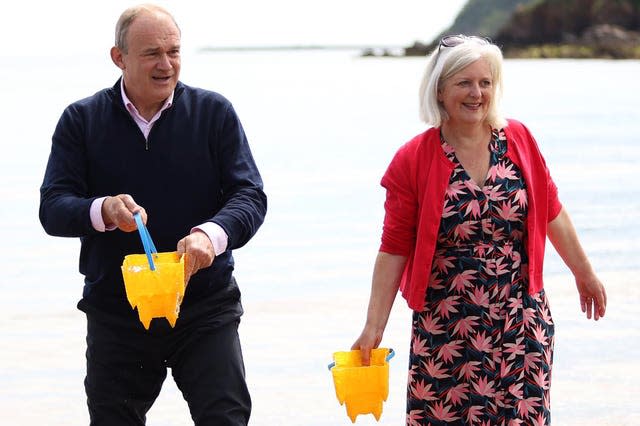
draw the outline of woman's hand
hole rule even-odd
[[[591,320],[592,314],[596,321],[605,315],[607,300],[606,292],[603,285],[595,274],[591,273],[585,278],[575,277],[577,289],[579,294],[580,304],[582,312],[586,312],[587,318]]]
[[[399,287],[400,280],[407,258],[406,256],[394,255],[383,252],[379,252],[376,258],[373,275],[371,291],[365,326],[361,334],[352,346],[352,348],[361,350],[362,365],[370,365],[370,353],[372,348],[377,348],[381,341],[395,297]]]
[[[588,319],[591,319],[593,313],[595,321],[604,316],[606,308],[606,293],[604,287],[596,275],[578,239],[576,231],[566,210],[563,208],[556,218],[548,224],[548,237],[563,260],[572,272],[575,278],[576,284],[580,297],[580,305],[583,312],[586,312]]]
[[[370,356],[371,350],[378,347],[382,340],[383,332],[381,331],[376,331],[371,327],[365,326],[361,334],[351,347],[352,350],[361,350],[361,355],[362,365],[366,366],[370,365]]]

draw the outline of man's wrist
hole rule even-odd
[[[223,228],[219,225],[215,223],[211,222],[206,222],[202,224],[191,229],[191,233],[196,232],[202,232],[207,235],[212,244],[215,256],[218,256],[226,251],[228,242],[228,237],[226,233]]]
[[[91,223],[94,229],[99,232],[103,232],[113,230],[117,227],[111,225],[105,224],[102,213],[102,209],[105,201],[108,197],[100,197],[93,201],[90,207],[90,217]]]

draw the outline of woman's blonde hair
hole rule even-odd
[[[506,120],[500,112],[500,104],[503,87],[503,56],[500,48],[487,39],[474,36],[456,35],[444,37],[437,48],[429,55],[426,68],[419,91],[420,105],[420,118],[426,123],[435,127],[440,127],[449,117],[442,105],[438,100],[438,92],[446,80],[474,62],[481,58],[487,61],[490,67],[493,81],[492,85],[494,93],[487,117],[487,122],[494,128],[503,128],[506,124]]]

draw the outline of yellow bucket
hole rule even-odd
[[[333,377],[337,400],[341,405],[345,404],[348,416],[354,424],[358,414],[373,414],[376,420],[380,419],[383,407],[383,402],[388,398],[389,382],[389,361],[395,354],[392,349],[384,348],[371,349],[370,366],[363,366],[361,362],[361,354],[359,350],[337,352],[333,354],[334,363],[328,365]]]
[[[168,320],[172,327],[175,326],[185,289],[184,276],[184,257],[175,252],[153,253],[153,262],[156,270],[151,270],[146,254],[134,254],[125,256],[121,269],[124,280],[127,298],[132,308],[137,308],[139,318],[144,327],[148,330],[152,319],[164,317]]]

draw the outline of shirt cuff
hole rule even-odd
[[[106,227],[102,217],[102,207],[104,200],[108,197],[102,197],[94,200],[90,207],[90,217],[93,228],[97,231],[100,232],[110,231],[116,229],[116,226]]]
[[[225,252],[227,248],[228,240],[228,236],[224,230],[221,226],[215,223],[211,222],[206,222],[202,224],[191,229],[191,233],[197,231],[201,231],[205,233],[209,238],[212,243],[215,255],[217,256]]]

